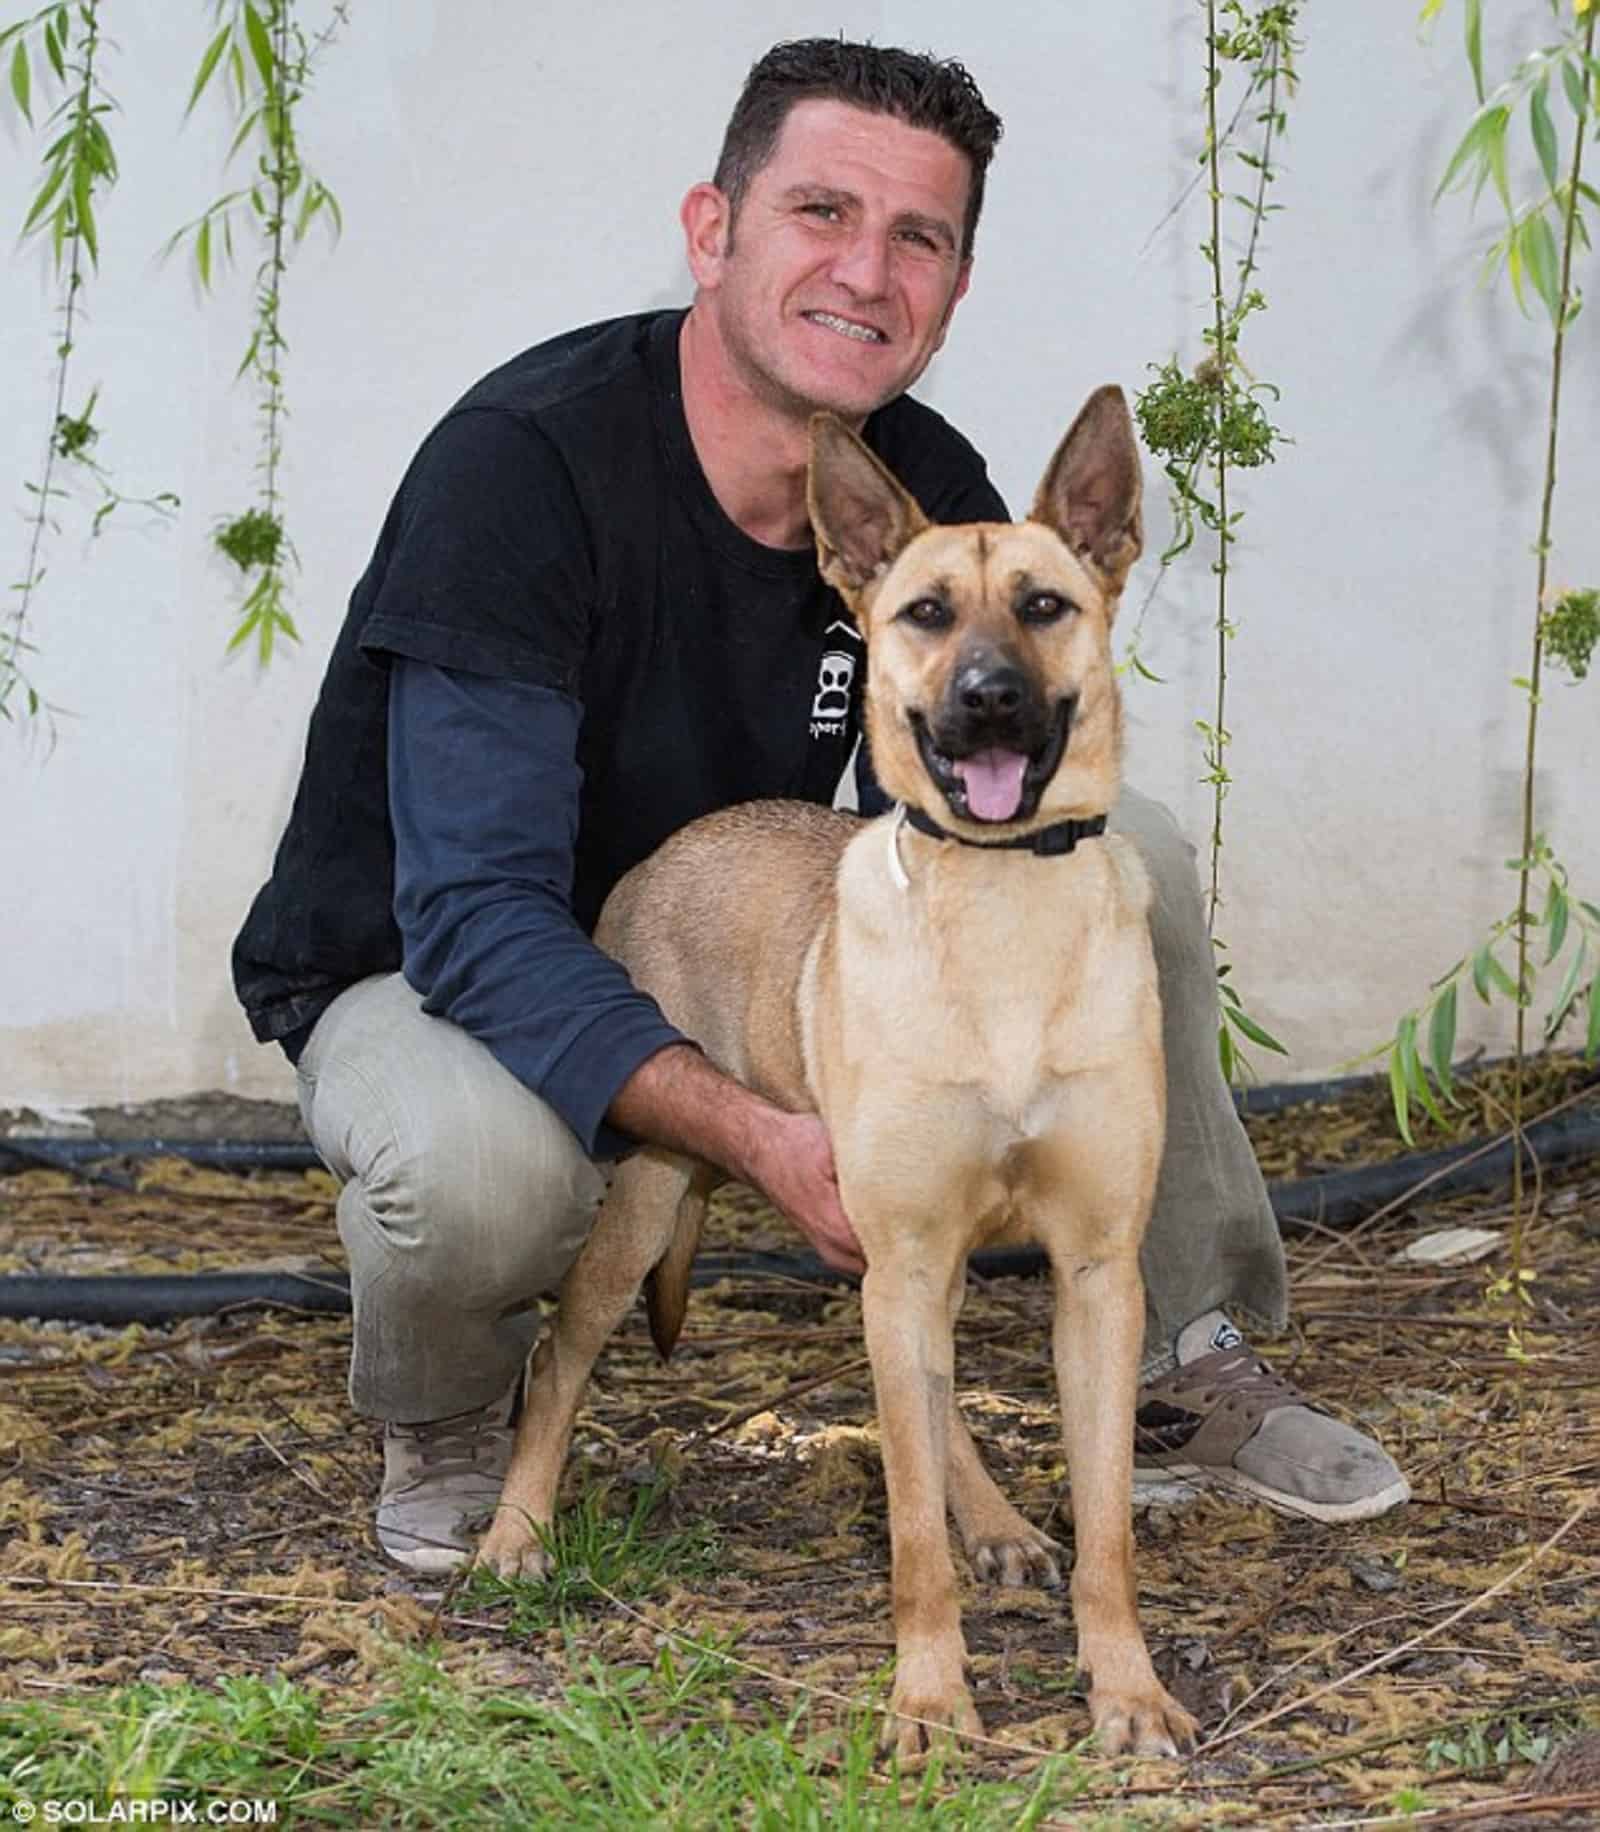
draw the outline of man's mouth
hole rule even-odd
[[[802,316],[809,322],[830,330],[859,342],[874,344],[883,344],[888,342],[886,335],[874,327],[851,320],[834,313],[816,310],[803,312]]]
[[[1041,795],[1059,766],[1067,741],[1077,697],[1070,696],[1060,701],[1042,743],[1029,752],[991,744],[958,756],[939,747],[922,715],[912,713],[911,722],[925,769],[956,816],[977,822],[998,823],[1027,818],[1035,812]]]

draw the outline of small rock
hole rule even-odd
[[[1368,1590],[1380,1594],[1390,1593],[1401,1587],[1404,1581],[1402,1574],[1391,1566],[1379,1560],[1351,1559],[1347,1561],[1347,1568],[1355,1582]]]

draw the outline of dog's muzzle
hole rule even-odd
[[[912,712],[911,721],[924,766],[952,812],[965,819],[987,823],[1003,823],[1031,817],[1065,753],[1077,696],[1065,696],[1050,706],[1030,676],[1010,661],[963,665],[952,677],[940,706],[931,719]]]

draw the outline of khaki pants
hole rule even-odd
[[[457,1025],[424,1014],[417,994],[395,973],[350,987],[322,1016],[300,1058],[299,1101],[309,1136],[342,1187],[337,1222],[350,1262],[355,1321],[349,1394],[357,1411],[397,1423],[431,1420],[487,1404],[505,1392],[538,1332],[535,1296],[556,1286],[581,1247],[605,1188],[605,1169],[589,1160],[566,1124]],[[1285,1320],[1286,1288],[1282,1247],[1262,1181],[1218,1064],[1213,952],[1206,932],[1192,849],[1162,806],[1125,789],[1110,824],[1139,844],[1155,888],[1151,927],[1163,1002],[1168,1084],[1168,1136],[1154,1210],[1142,1255],[1150,1345],[1167,1344],[1182,1325],[1219,1304],[1274,1328]]]

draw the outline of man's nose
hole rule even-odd
[[[890,254],[888,236],[881,231],[862,226],[850,237],[847,244],[838,250],[831,271],[831,277],[858,297],[877,298],[886,295],[889,286]]]

